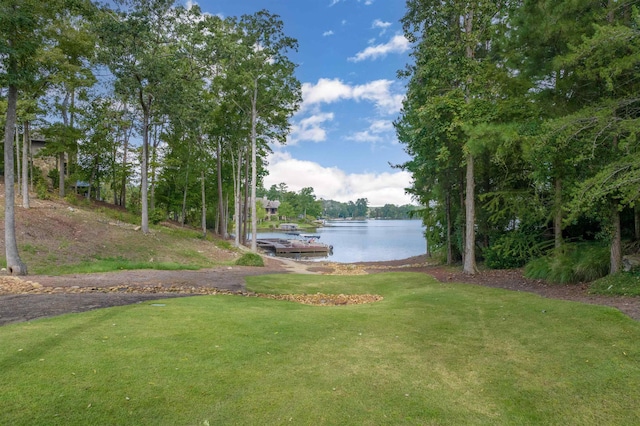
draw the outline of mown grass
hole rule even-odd
[[[438,425],[485,424],[535,424],[632,425],[640,422],[640,324],[609,308],[541,298],[535,295],[461,284],[441,284],[423,274],[392,273],[351,277],[295,275],[273,275],[248,278],[250,290],[267,293],[376,293],[385,297],[375,304],[328,307],[307,306],[290,302],[239,296],[209,296],[164,300],[0,327],[0,402],[0,424],[82,425],[87,424],[151,425],[276,424],[352,425],[405,424]]]

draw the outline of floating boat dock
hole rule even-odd
[[[263,249],[274,252],[276,255],[281,254],[329,254],[332,250],[332,246],[315,242],[310,242],[302,240],[291,240],[275,238],[271,239],[256,239],[257,246]]]

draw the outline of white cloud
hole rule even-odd
[[[362,85],[353,85],[346,84],[339,79],[331,79],[321,78],[315,85],[311,83],[303,83],[302,90],[303,104],[300,111],[304,111],[314,105],[321,104],[328,104],[344,100],[367,101],[374,103],[379,112],[385,114],[395,114],[399,112],[402,106],[402,102],[404,95],[400,93],[394,93],[394,81],[384,79],[372,81]]]
[[[329,31],[326,31],[322,34],[324,37],[334,35],[334,32],[331,30],[327,30]]]
[[[394,129],[392,122],[388,120],[373,120],[368,129],[348,136],[346,139],[358,142],[378,143],[396,137],[393,133]]]
[[[381,113],[392,114],[399,112],[402,106],[403,94],[393,94],[392,89],[393,81],[383,79],[381,80],[376,80],[363,85],[358,85],[353,88],[353,97],[357,100],[367,100],[373,102]]]
[[[338,79],[331,79],[321,78],[316,85],[309,83],[303,83],[302,86],[303,109],[307,106],[322,103],[332,103],[344,99],[349,99],[352,95],[352,88]]]
[[[339,3],[344,0],[331,0],[331,4],[330,2],[329,7],[331,7]]]
[[[390,132],[395,130],[394,125],[393,127],[393,122],[388,120],[375,120],[371,123],[370,130],[376,133]]]
[[[375,29],[381,29],[380,35],[381,35],[385,34],[386,30],[392,25],[390,22],[386,22],[379,19],[376,19],[372,24],[372,28]]]
[[[369,130],[364,130],[366,131],[357,132],[347,137],[347,140],[351,140],[357,142],[369,142],[374,143],[383,141],[380,135],[374,133]]]
[[[326,140],[326,131],[320,126],[326,122],[332,121],[334,117],[333,113],[319,113],[300,120],[296,123],[292,125],[292,129],[288,141],[289,145],[294,145],[301,140],[319,142]]]
[[[264,178],[265,188],[285,182],[290,190],[296,192],[305,187],[312,187],[317,198],[329,199],[342,202],[355,201],[360,198],[367,198],[370,206],[380,206],[387,204],[403,205],[412,203],[410,195],[405,194],[404,188],[411,186],[411,174],[404,171],[377,173],[368,173],[348,174],[335,167],[324,167],[315,162],[298,160],[291,157],[287,152],[277,152],[269,156],[269,175]]]
[[[368,47],[362,51],[355,54],[355,56],[348,58],[349,61],[358,62],[369,59],[374,60],[392,53],[399,53],[399,54],[407,52],[410,48],[409,41],[402,35],[395,35],[387,44],[380,44]]]

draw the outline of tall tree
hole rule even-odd
[[[437,169],[447,164],[453,153],[462,156],[445,169],[451,173],[449,182],[437,180],[442,174],[430,178],[421,162],[408,163],[404,166],[414,172],[414,192],[433,195],[442,194],[445,200],[437,200],[446,206],[448,224],[450,222],[451,194],[454,182],[459,181],[460,191],[464,188],[464,218],[463,247],[464,273],[476,274],[476,158],[484,152],[482,140],[469,133],[477,125],[494,122],[495,116],[489,112],[499,97],[494,88],[496,76],[504,72],[490,52],[496,37],[504,31],[504,20],[509,8],[509,1],[463,0],[438,1],[428,0],[409,0],[403,21],[405,36],[414,43],[415,65],[409,66],[404,75],[411,78],[403,113],[407,116],[398,120],[399,137],[409,144],[410,153],[422,153],[435,160],[426,163]],[[464,182],[460,182],[454,167],[464,166]],[[427,140],[437,149],[427,151],[419,146]],[[416,187],[415,184],[427,184],[426,193],[424,187]],[[440,183],[428,185],[430,179]]]
[[[38,51],[48,38],[47,32],[43,31],[53,19],[56,9],[61,5],[57,2],[51,2],[47,4],[37,1],[23,0],[1,0],[0,5],[0,60],[1,62],[0,85],[7,88],[7,105],[4,135],[4,169],[5,191],[5,246],[7,269],[13,275],[27,275],[27,268],[19,256],[15,232],[15,224],[14,153],[14,132],[16,124],[16,115],[19,89],[28,87],[33,81],[38,70]]]
[[[579,154],[572,158],[573,164],[583,164],[586,171],[591,171],[590,176],[576,188],[571,203],[573,218],[578,214],[598,219],[608,231],[610,244],[610,274],[620,271],[622,256],[622,234],[620,212],[627,208],[631,212],[640,199],[638,188],[640,181],[640,145],[638,141],[638,125],[640,121],[640,83],[637,78],[640,65],[640,15],[637,10],[632,14],[632,1],[612,2],[598,9],[599,22],[595,24],[593,35],[582,38],[582,44],[571,46],[569,53],[556,60],[564,66],[571,67],[581,82],[580,93],[584,100],[584,106],[573,113],[552,121],[552,128],[560,138],[574,140],[580,145]]]
[[[151,124],[157,101],[162,98],[173,79],[176,57],[172,36],[175,20],[174,0],[151,0],[147,1],[121,0],[122,10],[115,12],[107,11],[101,21],[99,32],[102,45],[102,58],[116,78],[116,89],[136,100],[141,113],[142,148],[141,153],[141,227],[144,234],[149,233],[148,167]]]
[[[278,16],[263,10],[251,15],[242,16],[238,24],[242,43],[238,51],[237,68],[232,71],[237,83],[237,89],[235,97],[237,104],[250,117],[251,167],[251,191],[250,202],[252,222],[252,233],[255,237],[257,232],[256,191],[258,184],[258,142],[277,141],[284,142],[289,129],[288,120],[297,109],[301,98],[300,82],[294,76],[295,64],[288,58],[287,53],[297,49],[297,41],[283,33],[283,24]],[[251,247],[252,251],[257,251],[256,238],[252,238]]]

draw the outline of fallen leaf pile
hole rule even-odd
[[[260,297],[265,297],[271,299],[293,301],[303,304],[321,306],[349,305],[371,303],[379,301],[383,299],[383,296],[368,294],[359,294],[349,295],[341,294],[335,295],[318,293],[309,295],[303,294],[268,295],[264,294],[257,295]]]
[[[90,293],[118,293],[141,294],[161,294],[165,293],[178,294],[209,295],[238,295],[291,301],[309,305],[324,306],[346,305],[370,303],[382,300],[382,296],[366,294],[358,295],[348,295],[342,294],[334,295],[317,293],[312,295],[300,294],[293,294],[279,295],[248,292],[235,292],[202,286],[182,286],[176,285],[166,286],[158,285],[136,286],[128,286],[124,285],[104,287],[82,287],[78,286],[64,287],[47,287],[35,282],[22,280],[16,277],[6,277],[0,277],[0,295],[19,294],[67,294]]]
[[[368,274],[361,265],[348,264],[332,263],[325,263],[324,266],[331,268],[333,270],[325,275],[363,275]]]

